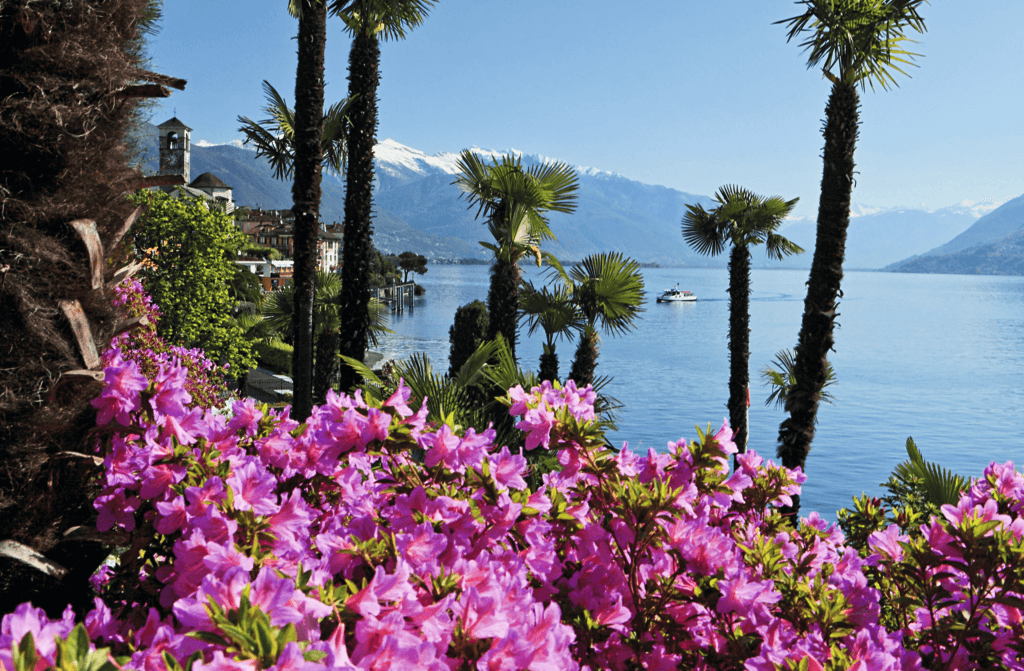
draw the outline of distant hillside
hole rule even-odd
[[[953,206],[932,212],[910,209],[890,210],[851,218],[846,248],[844,267],[848,269],[878,269],[905,258],[910,254],[920,254],[946,241],[967,229],[977,219],[977,215],[967,208]],[[808,251],[799,257],[791,257],[782,263],[789,267],[809,267],[816,235],[816,221],[802,220],[787,225],[781,233]]]
[[[1024,195],[1009,201],[978,220],[968,229],[948,242],[921,254],[892,264],[887,270],[903,272],[965,274],[991,274],[1020,275],[1024,273]]]
[[[899,272],[953,274],[1008,275],[1024,275],[1024,230],[1020,230],[1002,237],[995,242],[941,255],[926,255],[907,260],[890,269]]]

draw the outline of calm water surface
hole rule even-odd
[[[803,502],[805,513],[815,510],[828,519],[862,492],[877,494],[894,465],[906,459],[904,440],[912,435],[926,458],[962,474],[978,476],[990,460],[1024,462],[1021,438],[1024,419],[1024,278],[850,272],[845,277],[833,363],[838,380],[832,389],[836,404],[821,407],[817,434],[808,460]],[[728,330],[727,270],[721,269],[645,269],[648,302],[636,330],[620,338],[603,338],[597,373],[614,377],[607,391],[625,405],[613,441],[636,451],[665,450],[667,442],[695,436],[695,424],[719,426],[727,414]],[[795,345],[800,324],[807,270],[754,270],[752,279],[750,448],[773,459],[781,411],[763,405],[768,393],[757,372],[771,361],[778,350]],[[389,358],[402,358],[419,351],[428,354],[437,371],[447,371],[448,331],[458,307],[475,299],[487,301],[488,267],[431,265],[428,273],[416,279],[428,292],[416,300],[413,311],[391,317],[394,331],[380,347]],[[537,366],[543,336],[526,338],[522,330],[518,352],[521,366]],[[656,304],[653,298],[676,283],[698,295],[699,302]],[[568,373],[576,343],[562,340],[558,346],[562,376]],[[545,277],[534,267],[524,272],[538,284]]]

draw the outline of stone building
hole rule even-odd
[[[162,190],[173,195],[182,191],[187,194],[223,206],[228,214],[234,210],[233,189],[212,173],[207,172],[190,181],[191,128],[186,125],[175,116],[158,126],[159,152],[159,175],[182,177],[184,185],[158,187]]]

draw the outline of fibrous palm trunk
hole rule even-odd
[[[576,385],[580,388],[593,383],[594,376],[599,351],[598,347],[599,337],[596,329],[592,326],[588,325],[580,335],[580,339],[570,373],[568,378],[575,381]]]
[[[341,352],[346,356],[360,360],[364,359],[369,328],[369,272],[372,259],[372,199],[374,147],[377,124],[377,90],[379,79],[378,69],[380,53],[377,39],[361,31],[355,36],[350,52],[349,75],[349,97],[352,101],[349,113],[348,157],[346,191],[340,323],[339,334]],[[353,389],[358,382],[358,375],[350,368],[344,365],[341,372],[341,389],[346,390]]]
[[[313,380],[313,399],[315,403],[324,403],[328,392],[337,375],[337,331],[330,329],[325,329],[316,337],[316,353]]]
[[[120,322],[111,304],[112,289],[126,274],[115,271],[124,259],[121,242],[139,214],[123,195],[140,185],[141,174],[131,166],[130,135],[137,98],[154,95],[135,83],[144,80],[183,89],[185,82],[139,70],[140,28],[145,12],[146,0],[77,0],[71,3],[43,3],[15,0],[0,4],[0,230],[0,474],[0,615],[29,600],[56,619],[70,602],[81,618],[93,604],[89,577],[111,551],[110,538],[87,532],[97,524],[92,500],[98,493],[103,454],[94,457],[96,412],[89,402],[98,394],[102,378],[100,355]]]
[[[833,344],[833,334],[838,298],[841,294],[842,266],[844,256],[854,175],[854,152],[858,135],[859,99],[854,85],[838,82],[833,85],[826,112],[824,163],[816,242],[799,338],[796,350],[795,385],[786,402],[786,409],[790,416],[780,426],[778,454],[784,466],[790,468],[803,467],[813,439],[820,394],[826,379],[827,355]],[[799,512],[799,497],[793,496],[792,512]]]
[[[554,381],[558,380],[558,357],[554,345],[544,344],[539,363],[539,376],[541,380],[545,380]]]
[[[488,338],[493,340],[499,333],[505,338],[514,361],[516,357],[519,300],[518,293],[521,277],[521,272],[517,262],[498,258],[491,269],[491,280],[488,295],[488,307],[489,315]]]
[[[749,334],[750,255],[747,247],[743,245],[734,245],[731,252],[730,263],[730,283],[729,287],[730,303],[729,350],[730,364],[729,395],[728,406],[731,426],[739,453],[745,453],[748,441]]]
[[[295,124],[295,156],[293,194],[295,222],[294,280],[295,284],[293,323],[294,343],[293,366],[293,415],[300,423],[310,416],[312,402],[313,366],[313,306],[322,168],[321,145],[324,96],[324,61],[327,9],[326,3],[304,0],[299,21]]]

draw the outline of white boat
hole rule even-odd
[[[666,290],[663,294],[657,298],[657,302],[689,302],[696,301],[697,299],[696,295],[689,291],[681,290],[680,291],[678,283],[671,289]]]

